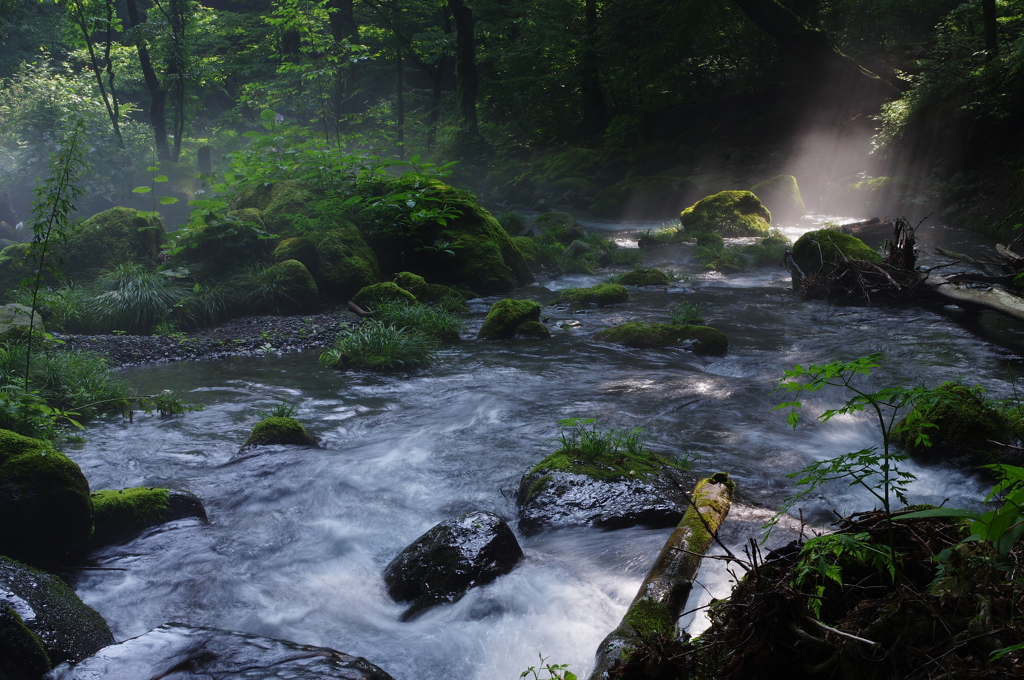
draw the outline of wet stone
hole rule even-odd
[[[411,620],[427,609],[440,604],[459,601],[471,587],[484,585],[509,572],[523,555],[522,551],[513,533],[504,520],[492,513],[484,511],[473,511],[440,523],[421,536],[397,556],[384,570],[384,579],[390,596],[397,601],[412,602],[411,606],[402,616],[403,621]]]
[[[639,525],[657,528],[675,526],[680,520],[689,503],[685,489],[693,486],[677,470],[668,469],[640,478],[599,479],[573,472],[541,469],[524,476],[520,484],[517,500],[519,507],[519,532],[525,536],[533,535],[545,529],[573,526],[591,526],[607,529],[616,529]]]
[[[206,678],[222,680],[261,680],[269,678],[289,678],[295,680],[393,680],[392,676],[366,660],[327,648],[302,645],[286,641],[210,628],[192,627],[172,623],[161,626],[142,635],[105,648],[95,655],[75,665],[62,664],[44,676],[44,680],[139,680],[143,678],[163,678],[179,680]]]

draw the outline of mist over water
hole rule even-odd
[[[994,398],[1011,396],[1006,366],[1019,358],[937,313],[916,308],[847,308],[800,300],[790,289],[787,271],[768,269],[725,277],[711,274],[661,290],[632,290],[630,303],[609,308],[544,307],[555,337],[546,342],[487,343],[472,341],[493,299],[474,302],[465,342],[444,350],[438,366],[407,376],[380,376],[322,370],[311,353],[149,366],[129,371],[142,393],[176,388],[207,409],[174,418],[138,417],[131,424],[114,419],[91,426],[86,443],[68,452],[82,467],[93,489],[160,486],[192,490],[206,503],[211,524],[180,520],[93,555],[95,565],[116,570],[82,572],[74,582],[79,595],[106,618],[119,641],[170,621],[230,629],[334,648],[365,657],[401,680],[517,678],[541,654],[583,676],[590,670],[597,645],[619,621],[671,529],[562,529],[521,540],[526,557],[514,571],[452,605],[435,608],[411,623],[398,622],[404,607],[389,600],[380,575],[384,566],[411,541],[440,521],[473,509],[493,511],[515,525],[514,493],[521,475],[552,450],[558,419],[594,416],[602,428],[645,428],[654,451],[693,458],[696,475],[727,470],[739,485],[736,504],[723,529],[723,540],[737,553],[794,487],[785,475],[813,461],[880,444],[876,428],[862,414],[815,424],[814,415],[841,402],[843,395],[826,389],[805,399],[804,422],[794,433],[774,406],[784,398],[769,392],[786,368],[883,352],[888,358],[868,382],[872,387],[938,383],[959,378],[985,386]],[[675,350],[634,350],[590,341],[595,331],[630,320],[666,321],[670,307],[683,300],[708,303],[707,322],[728,334],[731,344],[726,357],[701,357]],[[258,416],[283,399],[298,404],[296,416],[322,442],[322,449],[271,447],[234,457]],[[911,501],[971,506],[987,485],[967,472],[908,464],[919,480],[911,489]],[[804,518],[812,528],[873,504],[867,495],[838,483],[804,506]],[[682,244],[644,251],[644,266],[694,272],[690,246]],[[564,287],[594,285],[604,277],[579,275],[544,281],[514,293],[548,304]],[[726,594],[730,577],[717,561],[705,560],[693,606]],[[600,225],[623,243],[649,225]],[[769,545],[785,543],[799,530],[799,522],[786,520]],[[961,233],[936,227],[921,238],[957,243]],[[790,238],[817,225],[783,225]]]

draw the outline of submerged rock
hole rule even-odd
[[[687,232],[710,232],[719,233],[725,236],[767,236],[770,230],[771,214],[752,192],[746,191],[724,191],[704,198],[682,211],[679,219]]]
[[[179,624],[166,624],[137,637],[105,648],[99,653],[74,665],[63,664],[46,675],[44,680],[139,680],[147,678],[215,678],[219,680],[253,680],[269,678],[290,678],[294,680],[393,680],[392,676],[366,660],[327,648],[310,646],[280,640],[210,628],[191,627]]]
[[[0,554],[34,564],[47,564],[59,562],[82,547],[93,531],[92,508],[88,483],[77,464],[56,450],[47,442],[22,436],[6,430],[0,430]]]
[[[302,445],[316,447],[320,445],[312,435],[308,434],[302,425],[297,420],[287,417],[268,417],[257,423],[238,453],[242,453],[259,446],[270,445]]]
[[[473,511],[440,523],[418,538],[387,565],[384,571],[384,580],[390,596],[397,601],[411,602],[411,606],[402,616],[403,622],[414,618],[430,607],[460,600],[471,587],[484,585],[511,571],[523,554],[514,535],[506,522],[491,512]]]
[[[149,528],[178,519],[193,517],[205,521],[207,517],[201,501],[196,495],[185,491],[138,487],[120,490],[104,490],[91,493],[95,528],[89,543],[92,548],[130,539]]]
[[[668,461],[652,454],[636,459],[617,454],[611,460],[580,460],[563,453],[557,453],[545,459],[521,479],[517,497],[519,508],[519,531],[528,537],[544,529],[579,525],[615,529],[638,525],[657,527],[673,526],[679,522],[688,505],[685,482],[680,471]]]
[[[478,339],[493,340],[505,340],[512,339],[520,326],[528,322],[539,322],[541,311],[541,305],[535,301],[506,299],[493,304],[478,334]]]
[[[551,333],[547,326],[538,321],[527,321],[517,327],[515,335],[526,339],[546,339],[551,337]]]
[[[67,585],[55,576],[4,557],[0,557],[0,612],[7,611],[6,615],[0,615],[0,629],[8,629],[23,643],[18,645],[15,658],[0,658],[0,671],[6,666],[22,664],[35,668],[40,663],[39,646],[43,648],[49,662],[44,671],[52,664],[78,661],[115,642],[106,622],[96,611],[85,605]],[[15,643],[4,634],[5,644]],[[33,635],[40,641],[38,645],[32,644]],[[11,678],[34,677],[11,675]],[[25,635],[26,628],[32,635]]]
[[[712,327],[697,325],[683,325],[659,323],[629,322],[624,324],[600,331],[594,335],[594,340],[619,344],[629,347],[640,348],[672,347],[687,349],[699,354],[723,355],[728,351],[728,338],[720,331]]]
[[[651,286],[668,286],[671,282],[669,275],[657,269],[637,269],[622,275],[619,279],[619,284],[638,287]]]

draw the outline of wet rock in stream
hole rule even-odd
[[[302,645],[286,641],[210,628],[192,627],[174,623],[163,625],[140,636],[105,648],[93,656],[75,665],[63,664],[44,676],[44,680],[139,680],[143,678],[158,678],[184,680],[215,677],[219,680],[251,680],[280,677],[296,680],[393,680],[392,676],[366,660],[327,648]]]
[[[482,511],[473,511],[435,525],[399,554],[384,570],[384,579],[390,596],[397,601],[412,602],[411,606],[402,616],[403,621],[411,620],[434,605],[459,601],[471,587],[487,584],[511,570],[523,555],[517,540],[505,521],[493,513]]]

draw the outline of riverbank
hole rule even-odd
[[[357,323],[358,317],[340,307],[332,307],[319,314],[304,316],[249,316],[239,317],[213,327],[186,333],[147,336],[135,335],[77,335],[55,334],[58,339],[64,341],[66,349],[87,350],[107,357],[114,366],[124,367],[161,362],[223,358],[231,356],[258,356],[298,351],[319,351],[332,345],[340,331]]]

